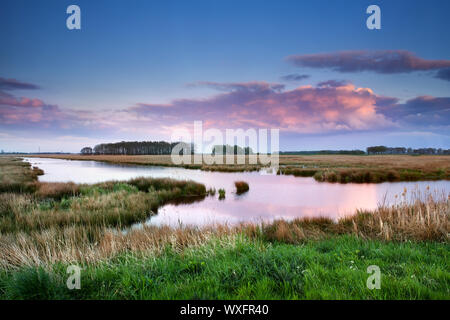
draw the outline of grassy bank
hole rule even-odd
[[[14,157],[0,156],[0,192],[34,192],[36,188],[35,182],[38,176],[43,174],[42,170],[38,168],[34,167],[32,168],[30,164],[26,162],[24,162],[19,158]]]
[[[167,179],[138,178],[125,181],[111,181],[92,185],[68,183],[49,183],[37,181],[35,172],[40,170],[14,158],[0,158],[4,164],[0,166],[0,230],[2,234],[8,233],[29,232],[36,230],[44,230],[55,227],[60,228],[68,226],[82,226],[90,228],[124,227],[136,222],[142,221],[155,213],[160,206],[170,202],[187,202],[204,198],[208,193],[204,185],[190,181],[179,181]]]
[[[359,156],[351,155],[281,155],[279,159],[280,165],[279,174],[292,175],[302,177],[313,177],[320,182],[324,181],[342,183],[379,183],[387,181],[412,181],[450,179],[450,156],[439,156],[381,155]],[[44,155],[52,158],[74,160],[93,160],[118,164],[174,166],[169,155],[128,156],[112,155]],[[250,164],[247,156],[246,165],[209,165],[201,164],[181,165],[181,167],[211,171],[235,172],[260,170],[262,166]]]
[[[224,238],[214,238],[202,245],[179,251],[169,246],[158,255],[142,256],[131,253],[124,253],[104,262],[93,265],[82,265],[80,290],[68,290],[65,284],[67,277],[65,264],[54,264],[50,269],[36,268],[24,268],[11,272],[0,272],[0,297],[11,299],[449,299],[450,276],[448,270],[448,244],[438,243],[398,243],[359,239],[353,236],[345,236],[319,241],[310,241],[298,246],[258,241],[240,235]],[[381,290],[370,290],[365,286],[369,275],[366,271],[369,265],[378,265],[381,271]]]
[[[92,185],[79,185],[68,183],[38,183],[32,168],[10,158],[9,165],[18,167],[17,181],[35,186],[25,192],[20,188],[0,193],[0,298],[7,299],[96,299],[182,299],[214,299],[219,298],[254,299],[259,298],[276,299],[450,299],[450,274],[448,270],[450,201],[447,194],[430,194],[415,201],[389,207],[383,206],[372,212],[359,212],[353,216],[337,221],[326,219],[300,219],[288,222],[278,221],[262,225],[216,226],[202,228],[145,226],[139,229],[126,229],[132,222],[145,220],[152,210],[167,202],[189,201],[205,196],[208,192],[203,185],[192,182],[182,182],[165,179],[135,179],[124,182],[109,182]],[[65,284],[67,279],[66,267],[72,263],[82,267],[81,290],[68,290]],[[382,275],[381,290],[369,290],[366,286],[368,265],[379,265]]]

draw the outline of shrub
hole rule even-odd
[[[236,192],[237,194],[241,194],[247,192],[249,189],[249,184],[243,181],[237,181],[235,182]]]

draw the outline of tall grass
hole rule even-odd
[[[33,167],[19,159],[11,157],[0,157],[0,232],[4,233],[23,232],[78,225],[85,226],[124,227],[136,222],[145,220],[149,216],[155,213],[160,206],[171,201],[183,202],[201,198],[207,196],[205,185],[189,181],[178,181],[166,179],[138,178],[123,182],[112,181],[90,185],[78,185],[71,182],[65,183],[50,183],[37,181],[37,174],[41,174],[41,170]]]
[[[0,192],[33,193],[36,189],[35,183],[38,176],[43,174],[42,170],[34,167],[32,168],[30,164],[26,162],[23,162],[21,158],[19,158],[8,156],[0,156]]]
[[[165,179],[140,178],[124,182],[110,182],[93,185],[76,185],[72,183],[37,183],[38,189],[34,195],[4,193],[0,193],[0,232],[9,232],[38,230],[45,229],[55,226],[59,227],[75,225],[99,225],[107,227],[124,227],[136,222],[142,221],[156,212],[161,205],[173,201],[182,202],[207,196],[205,186],[191,181],[176,181]]]
[[[342,236],[320,241],[311,241],[299,246],[279,243],[269,243],[251,240],[243,235],[219,238],[210,238],[203,243],[182,250],[170,247],[152,255],[144,255],[133,252],[125,252],[112,259],[91,264],[79,264],[81,268],[81,290],[69,290],[66,285],[67,275],[66,270],[67,264],[56,264],[46,267],[25,267],[0,273],[0,299],[233,299],[429,299],[448,299],[449,274],[447,258],[448,246],[436,242],[430,243],[366,241],[352,236]],[[368,275],[366,271],[369,265],[378,265],[381,271],[381,290],[369,290],[366,285]]]
[[[54,218],[42,228],[45,220],[33,219],[28,221],[26,231],[17,230],[0,234],[0,265],[4,268],[14,268],[23,265],[47,265],[57,262],[70,262],[77,261],[87,263],[94,263],[108,259],[125,252],[133,252],[146,255],[161,252],[167,247],[177,250],[200,245],[214,238],[227,240],[231,237],[239,237],[243,235],[255,241],[278,243],[298,244],[345,235],[352,235],[361,239],[399,242],[408,241],[431,241],[448,243],[450,231],[449,225],[450,209],[450,201],[446,198],[430,197],[423,200],[417,199],[413,202],[390,206],[381,206],[373,211],[358,212],[355,216],[343,218],[336,222],[326,218],[298,219],[289,222],[282,220],[264,224],[244,224],[237,226],[213,226],[201,228],[189,227],[145,227],[124,233],[119,225],[111,229],[112,224],[103,216],[94,214],[95,210],[89,211],[97,218],[88,220],[82,226],[78,220],[61,221],[62,218]],[[85,205],[95,209],[109,197],[116,194],[105,194],[106,197]],[[21,199],[21,208],[29,207],[31,199]],[[127,206],[138,201],[132,197],[124,206],[128,212]],[[125,200],[120,198],[112,206],[117,206]],[[41,228],[33,228],[31,223],[37,223]],[[78,212],[83,215],[85,208]],[[23,210],[17,207],[17,211]],[[124,215],[120,219],[125,220]]]
[[[446,242],[449,240],[450,228],[449,222],[450,216],[450,201],[446,195],[425,195],[416,194],[415,199],[410,202],[403,202],[392,206],[380,205],[375,211],[359,211],[354,215],[343,218],[336,222],[328,218],[296,219],[289,222],[281,220],[266,225],[262,225],[260,229],[248,231],[270,241],[277,241],[289,243],[300,243],[308,239],[320,239],[326,237],[347,234],[353,234],[364,239],[377,239],[387,241],[405,241],[409,240],[418,241],[442,241]]]

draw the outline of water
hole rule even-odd
[[[406,199],[400,194],[407,188],[406,200],[411,196],[413,190],[424,192],[428,186],[431,191],[446,195],[450,194],[450,181],[430,181],[371,184],[354,184],[320,183],[311,178],[288,176],[264,175],[257,172],[233,173],[210,172],[171,167],[118,165],[92,161],[75,161],[40,158],[27,158],[26,161],[44,170],[45,174],[39,177],[39,181],[56,182],[95,183],[110,180],[125,180],[142,176],[147,177],[170,178],[182,180],[194,180],[216,189],[222,188],[226,190],[226,200],[218,200],[218,194],[214,197],[209,197],[202,201],[189,204],[174,205],[172,204],[161,207],[156,214],[145,223],[151,225],[204,225],[220,223],[235,224],[243,222],[267,222],[277,219],[291,220],[295,218],[324,216],[335,219],[355,213],[357,209],[374,209],[381,203],[392,204]],[[250,191],[242,195],[236,195],[234,184],[238,179],[249,183]]]

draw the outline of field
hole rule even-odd
[[[0,157],[0,299],[259,299],[450,299],[450,275],[448,263],[450,249],[449,236],[450,201],[447,194],[440,197],[429,195],[425,200],[388,207],[381,207],[372,212],[358,212],[353,216],[335,222],[328,219],[302,219],[289,222],[279,221],[264,225],[216,226],[202,228],[145,226],[137,229],[128,229],[131,224],[145,220],[166,202],[187,202],[215,194],[214,190],[206,190],[205,186],[194,182],[182,182],[166,179],[139,178],[127,181],[114,181],[90,185],[78,185],[71,183],[41,183],[36,180],[38,170],[12,157]],[[82,268],[80,290],[69,290],[66,286],[66,268],[74,263]],[[366,285],[369,265],[378,265],[381,271],[381,289],[369,290]]]
[[[351,155],[308,155],[304,156],[292,155],[281,155],[279,159],[280,165],[279,174],[286,174],[307,177],[314,177],[317,181],[321,181],[345,183],[349,182],[360,183],[378,183],[388,181],[410,181],[450,179],[450,156],[438,156],[382,155],[359,156]],[[61,159],[78,160],[92,160],[123,164],[174,166],[169,155],[128,156],[112,155],[45,155],[45,157]],[[211,165],[199,164],[181,165],[186,168],[226,172],[259,170],[261,165],[248,164],[248,155],[245,165]]]

